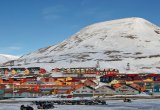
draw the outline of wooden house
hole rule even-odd
[[[71,85],[73,83],[72,80],[74,78],[70,77],[66,77],[65,81],[66,85]]]
[[[33,90],[17,90],[19,91],[15,92],[14,97],[19,97],[26,98],[30,98],[37,97],[41,96],[41,92],[40,91],[36,91],[32,89]]]
[[[4,75],[9,73],[11,71],[7,68],[0,68],[0,75]]]
[[[53,82],[56,84],[54,85],[62,85],[60,86],[65,85],[65,82],[62,80],[57,80]]]
[[[48,72],[43,68],[40,68],[39,72],[40,74],[44,74]]]
[[[29,75],[30,73],[30,71],[26,68],[24,72],[24,75]]]
[[[83,80],[81,81],[85,86],[89,86],[93,88],[97,86],[97,83],[92,80],[88,79],[84,80],[83,82]]]
[[[108,84],[112,85],[120,83],[120,81],[118,80],[113,80]]]
[[[0,87],[0,99],[2,99],[4,94],[5,88],[5,86],[1,84]]]
[[[20,68],[16,67],[18,68],[11,68],[11,72],[13,75],[16,74],[24,74],[25,68]]]
[[[105,75],[104,75],[100,77],[100,82],[106,83],[110,83],[111,81],[115,79],[114,76],[115,75],[109,74]]]
[[[30,74],[39,74],[40,68],[41,67],[28,67],[30,68],[26,68],[30,71]]]
[[[106,69],[106,74],[110,74],[115,75],[119,73],[119,70],[110,68],[108,69]]]
[[[116,93],[115,89],[114,88],[109,86],[104,85],[102,86],[101,86],[95,89],[94,95],[99,96],[113,95],[117,94]]]
[[[119,84],[118,86],[112,86],[115,90],[117,95],[134,95],[139,94],[139,91],[137,89],[132,87],[128,85],[122,84],[124,85]]]
[[[158,81],[153,83],[155,84],[153,85],[154,87],[153,95],[160,95],[160,82]]]
[[[6,90],[5,90],[3,98],[14,98],[12,97],[17,98],[31,98],[41,96],[41,92],[39,91],[30,90],[24,89],[15,90],[14,93],[12,89],[8,89]]]
[[[44,79],[43,77],[38,80],[42,82],[45,84],[55,85],[55,81],[57,81],[55,79],[51,77],[45,78]]]
[[[73,89],[71,86],[61,86],[63,87],[59,87],[57,88],[52,90],[52,94],[71,94],[71,93]]]
[[[44,95],[51,95],[51,91],[55,88],[50,88],[46,87],[48,88],[40,88],[41,94]]]
[[[50,85],[42,84],[44,85],[40,85],[39,88],[42,93],[42,95],[46,95],[53,94],[52,92],[58,88],[63,87],[60,85]]]
[[[75,97],[92,97],[94,94],[94,89],[92,87],[86,86],[82,86],[78,88],[72,92],[74,98]]]
[[[3,84],[3,79],[0,78],[0,84]]]
[[[62,70],[59,68],[55,68],[50,71],[52,72],[60,72]]]
[[[13,96],[13,89],[5,89],[4,93],[3,98],[12,98]]]
[[[134,83],[128,85],[130,86],[137,89],[139,92],[144,92],[145,90],[145,86],[143,85],[138,84]]]
[[[145,86],[145,90],[147,94],[152,94],[154,90],[154,84],[151,80],[147,79],[149,80],[145,80],[145,84],[144,82]]]
[[[72,80],[68,80],[64,83],[67,85],[76,85],[81,84],[81,81],[78,79],[72,78]]]

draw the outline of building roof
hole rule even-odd
[[[104,86],[101,86],[95,89],[98,89],[102,87],[105,87],[115,91],[116,90],[112,87],[107,85],[102,85]]]

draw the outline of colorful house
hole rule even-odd
[[[139,91],[135,88],[132,87],[128,85],[122,84],[124,85],[119,84],[119,86],[112,86],[115,90],[117,95],[134,95],[139,94]]]
[[[71,94],[73,88],[70,86],[62,86],[64,87],[59,87],[53,90],[52,89],[52,94]]]
[[[13,90],[11,89],[5,89],[5,91],[3,97],[4,98],[12,98],[13,96]]]
[[[78,88],[72,92],[74,98],[75,97],[89,97],[94,96],[94,89],[92,87],[86,86],[82,86]]]
[[[41,96],[41,93],[38,91],[23,89],[15,90],[14,93],[12,89],[6,89],[4,93],[3,98],[14,98],[12,97],[17,98],[31,98]]]
[[[49,78],[40,78],[39,81],[43,82],[45,84],[55,85],[55,79],[51,77],[47,77]]]
[[[114,75],[110,74],[106,74],[108,75],[104,75],[100,77],[100,82],[106,83],[110,83],[113,79],[114,81]]]
[[[49,87],[45,88],[40,88],[41,94],[44,95],[51,95],[53,89],[57,89],[52,87],[53,88],[47,88]]]
[[[145,89],[147,90],[145,90],[147,94],[152,94],[154,90],[154,83],[153,82],[149,80],[150,81],[148,81],[144,83],[145,85]]]
[[[30,73],[31,72],[27,69],[25,69],[24,73],[25,75],[29,75]]]
[[[109,86],[102,85],[104,86],[101,86],[95,89],[94,95],[99,96],[113,95],[117,94],[116,93],[115,89]]]
[[[144,92],[145,90],[145,86],[140,84],[133,83],[128,85],[130,86],[137,89],[139,92]]]
[[[32,74],[39,74],[40,68],[41,67],[30,67],[28,68],[27,68],[30,72]]]
[[[41,74],[45,74],[47,72],[44,68],[40,68],[39,73]]]
[[[11,71],[7,68],[0,68],[0,74],[3,75],[7,74]]]
[[[84,80],[81,81],[85,86],[89,86],[93,88],[97,86],[97,84],[98,83],[94,82],[94,80],[86,79],[87,80],[82,81]]]
[[[160,82],[156,82],[153,84],[154,88],[153,95],[160,95]]]
[[[13,75],[18,74],[24,74],[25,68],[11,68],[11,72]]]
[[[0,99],[2,99],[4,94],[5,88],[5,86],[1,84],[0,87]]]

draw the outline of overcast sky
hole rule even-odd
[[[160,0],[0,0],[0,53],[3,54],[21,55],[37,50],[37,49],[45,47],[56,44],[64,40],[72,35],[84,27],[91,24],[98,22],[116,19],[130,17],[140,17],[144,18],[157,25],[160,26]]]

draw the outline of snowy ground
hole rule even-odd
[[[159,107],[160,101],[159,99],[139,99],[137,100],[133,100],[132,103],[126,103],[121,100],[107,100],[107,104],[109,105],[54,105],[57,107],[53,109],[55,110],[75,110],[73,109],[79,110],[83,110],[81,109],[86,110],[160,110],[160,105]],[[21,104],[27,105],[27,104],[29,105],[31,104],[27,102],[22,102],[24,103],[0,103],[0,110],[19,110]],[[34,107],[34,110],[38,110],[35,105],[30,105],[32,106]]]

